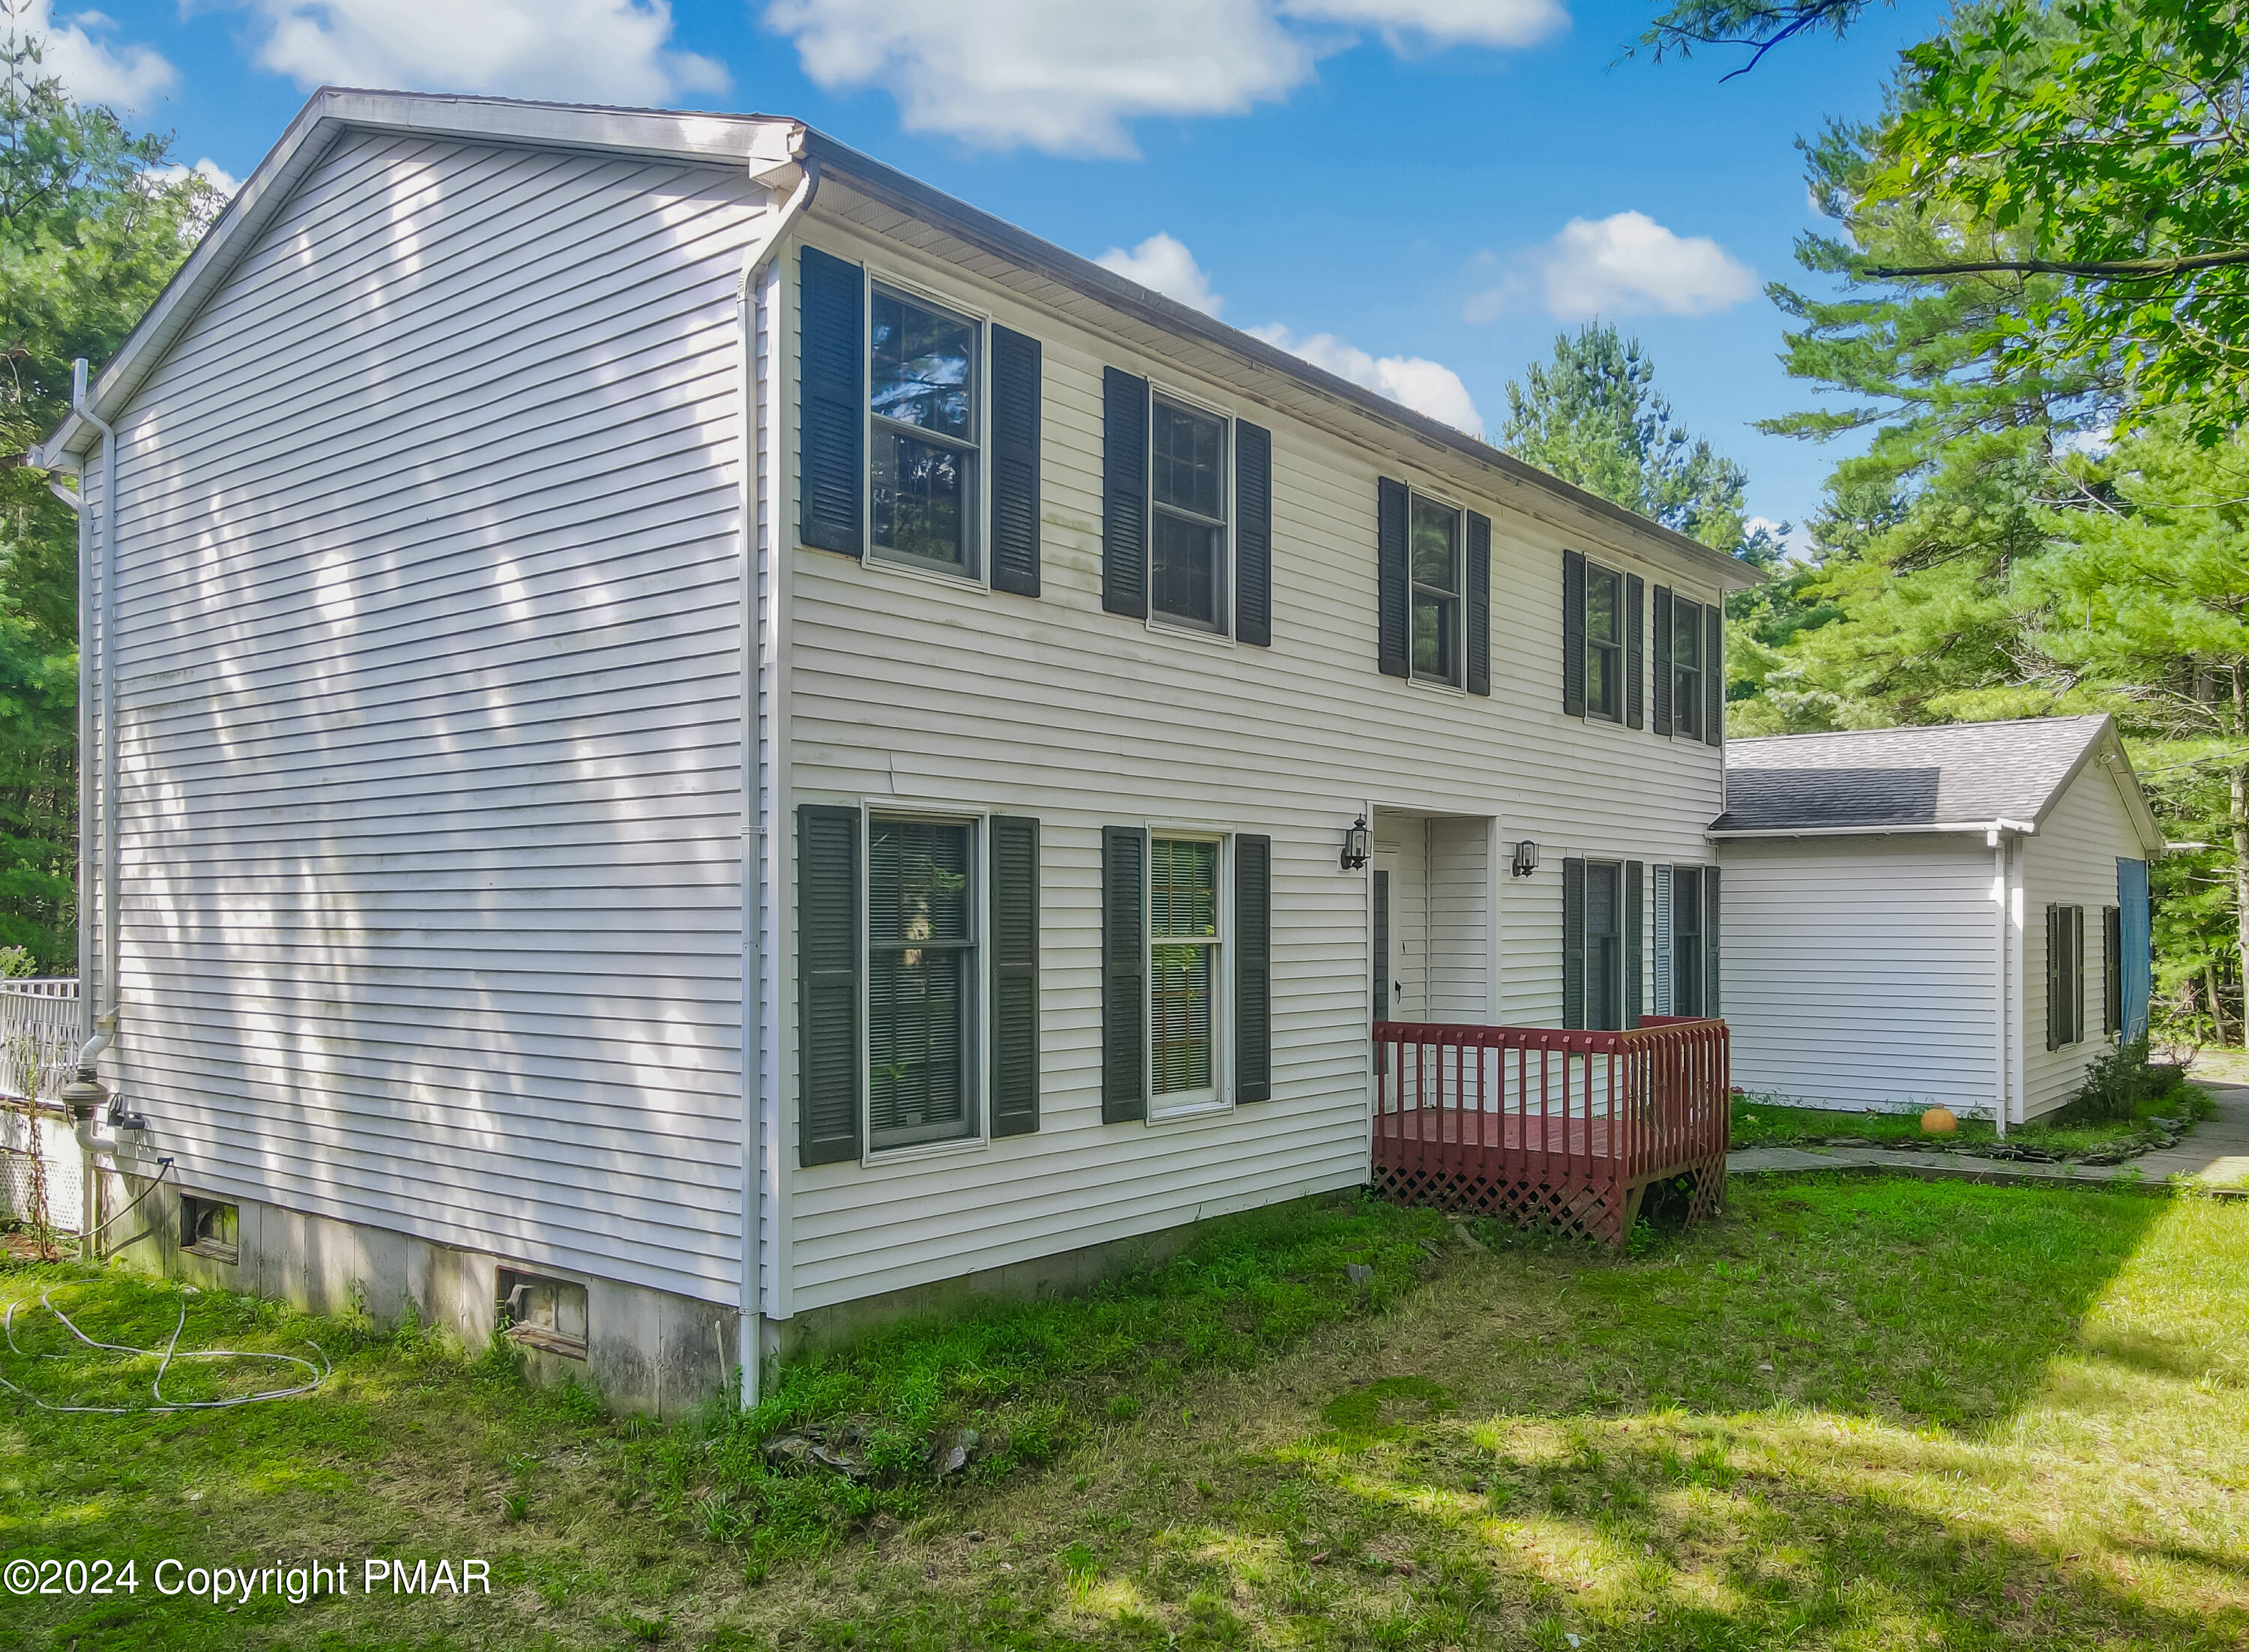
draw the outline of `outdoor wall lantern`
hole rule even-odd
[[[1510,871],[1514,877],[1527,877],[1535,873],[1538,864],[1538,846],[1535,841],[1525,840],[1516,843]]]
[[[1362,813],[1346,831],[1340,861],[1342,870],[1351,871],[1363,869],[1367,866],[1371,852],[1371,833],[1365,816]]]

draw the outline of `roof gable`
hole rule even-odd
[[[471,141],[649,155],[746,168],[753,178],[790,188],[801,163],[840,180],[851,190],[932,225],[985,257],[1004,259],[1051,284],[1051,298],[1091,301],[1145,347],[1171,347],[1185,360],[1222,358],[1269,388],[1265,398],[1304,417],[1345,414],[1362,429],[1371,423],[1452,470],[1477,477],[1509,502],[1532,500],[1727,588],[1746,588],[1762,577],[1746,564],[1528,465],[1493,447],[1130,281],[783,117],[622,109],[488,98],[324,88],[309,99],[91,388],[88,405],[99,416],[113,421],[322,154],[347,129],[406,132]],[[34,463],[59,464],[92,445],[93,429],[75,414],[32,455]]]

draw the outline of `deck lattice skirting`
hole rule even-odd
[[[1482,1213],[1622,1246],[1650,1186],[1683,1177],[1691,1182],[1687,1219],[1699,1221],[1723,1203],[1730,1117],[1728,1033],[1721,1020],[1644,1017],[1636,1029],[1607,1032],[1383,1022],[1374,1027],[1377,1073],[1372,1181],[1378,1194],[1399,1203]]]

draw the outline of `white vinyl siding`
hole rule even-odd
[[[875,261],[1042,341],[1044,359],[1042,597],[1033,601],[877,579],[849,558],[810,549],[794,552],[786,651],[794,687],[793,803],[903,800],[1038,815],[1042,837],[1042,1127],[939,1165],[791,1167],[786,1276],[768,1306],[787,1314],[1364,1180],[1368,1154],[1365,1015],[1370,874],[1338,869],[1342,831],[1367,808],[1477,817],[1476,834],[1539,840],[1543,863],[1532,879],[1498,879],[1501,1019],[1551,1025],[1560,1022],[1560,881],[1563,854],[1695,861],[1721,801],[1716,751],[1562,716],[1562,552],[1589,545],[1585,522],[1492,477],[1483,493],[1454,473],[1423,479],[1392,441],[1351,441],[1248,395],[1220,376],[1183,384],[1183,369],[1019,298],[1034,285],[980,251],[947,245],[943,260],[910,250],[941,238],[836,189],[802,238],[842,257]],[[1103,1127],[1098,1105],[1100,828],[1134,824],[1272,835],[1273,1101],[1175,1125]],[[1103,367],[1146,374],[1273,431],[1274,636],[1271,648],[1225,648],[1104,614],[1100,607]],[[1448,696],[1377,674],[1376,481],[1400,470],[1493,518],[1493,696]],[[1393,974],[1407,957],[1420,867],[1402,867],[1393,894]],[[1707,599],[1679,569],[1602,543],[1601,560]],[[794,1031],[782,1036],[786,1129],[794,1129]],[[1437,990],[1465,1018],[1480,993],[1455,981]],[[854,234],[827,215],[848,211],[884,234]]]
[[[1807,1106],[1899,1109],[1940,1105],[1990,1117],[1998,1081],[1998,919],[1993,900],[1994,858],[1979,836],[1895,837],[1727,841],[1722,851],[1723,1012],[1730,1030],[1733,1083]]]
[[[733,1299],[739,1258],[742,782],[738,504],[741,384],[735,299],[754,193],[738,170],[352,134],[326,155],[146,383],[120,422],[125,1005],[119,1063],[127,1099],[148,1100],[182,1184],[710,1300]]]
[[[2101,909],[2117,902],[2116,859],[2146,859],[2115,782],[2095,757],[2069,784],[2022,851],[2025,922],[2025,1020],[2022,1106],[2025,1117],[2035,1117],[2067,1103],[2081,1082],[2085,1069],[2109,1046],[2101,1033],[2102,994],[2107,991],[2101,923]],[[2083,1040],[2053,1051],[2046,1050],[2045,908],[2053,902],[2085,908],[2087,939],[2081,982]]]

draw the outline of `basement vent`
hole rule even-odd
[[[191,1196],[183,1196],[181,1202],[182,1221],[181,1248],[187,1252],[231,1264],[238,1261],[237,1232],[238,1212],[236,1204]]]
[[[582,1284],[503,1268],[498,1274],[499,1323],[506,1336],[519,1344],[575,1359],[585,1359],[588,1353],[588,1305],[586,1287]]]

